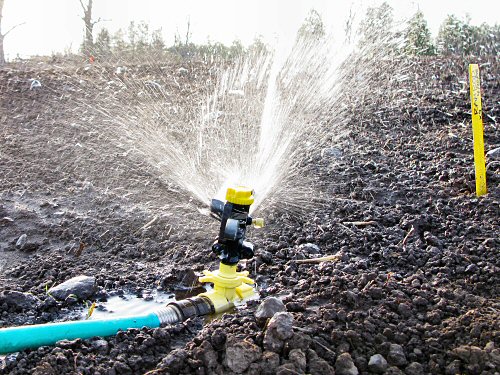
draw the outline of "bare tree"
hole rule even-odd
[[[92,53],[94,45],[93,38],[93,29],[95,25],[103,20],[100,18],[94,21],[92,19],[92,12],[93,0],[88,0],[87,5],[84,4],[82,0],[79,1],[84,13],[82,19],[85,25],[85,37],[82,48],[83,52],[87,55]]]
[[[1,32],[2,21],[3,13],[4,0],[0,0],[0,65],[1,65],[5,64],[4,43],[4,39],[12,30],[25,23],[22,23],[15,25],[8,30],[4,33]]]

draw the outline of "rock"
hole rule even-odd
[[[14,222],[14,220],[10,217],[5,216],[5,217],[0,218],[0,224],[3,225],[9,224]]]
[[[64,339],[56,342],[56,346],[65,349],[71,349],[80,347],[81,343],[82,343],[82,339],[78,338],[77,339],[71,340]]]
[[[324,148],[321,152],[321,156],[324,157],[339,158],[343,155],[343,151],[340,149],[336,147],[332,147],[328,148]]]
[[[465,273],[471,273],[473,274],[477,272],[478,270],[478,266],[475,264],[469,264],[465,269]]]
[[[34,309],[38,308],[41,304],[41,300],[32,294],[28,293],[25,293],[17,291],[5,291],[0,294],[0,305],[5,303],[9,306],[14,307],[18,309],[25,310]]]
[[[338,356],[336,361],[335,364],[335,373],[339,375],[357,375],[360,373],[359,372],[356,366],[355,366],[350,354],[348,353],[343,353]]]
[[[107,341],[103,339],[98,339],[94,341],[92,341],[91,346],[92,344],[92,349],[98,352],[105,354],[107,353],[109,349],[109,345]]]
[[[283,349],[284,340],[290,339],[293,335],[293,317],[291,313],[285,312],[278,312],[273,316],[269,322],[267,329],[264,335],[263,345],[265,350],[267,350],[279,353]]]
[[[226,346],[224,364],[226,366],[232,371],[236,373],[242,373],[249,367],[251,363],[255,362],[261,358],[262,354],[261,349],[256,345],[250,342],[235,336],[229,336],[226,341]]]
[[[178,74],[182,76],[184,76],[188,75],[189,71],[189,70],[183,67],[180,67],[178,70]]]
[[[321,252],[319,246],[315,244],[311,243],[306,243],[299,245],[299,249],[304,251],[310,254],[320,254]]]
[[[19,249],[23,249],[27,241],[27,234],[22,234],[18,239],[16,242],[16,247]]]
[[[500,160],[500,147],[498,147],[493,149],[492,149],[487,152],[486,155],[487,156],[492,159],[496,159]]]
[[[192,288],[199,285],[199,281],[198,280],[199,278],[194,271],[190,268],[185,271],[183,276],[180,282],[180,286],[191,289]]]
[[[300,349],[292,349],[288,355],[290,362],[294,364],[295,368],[296,368],[302,372],[304,372],[306,368],[306,356],[304,352]]]
[[[81,300],[90,298],[97,290],[96,285],[96,281],[95,277],[82,275],[80,276],[74,277],[56,286],[49,289],[48,293],[53,297],[59,300],[64,300],[71,295],[77,296],[75,297]]]
[[[410,375],[423,375],[424,373],[424,371],[423,367],[420,363],[416,362],[412,362],[407,366],[405,370],[405,374]]]
[[[396,344],[390,344],[389,352],[387,356],[387,359],[390,364],[396,366],[405,366],[408,362],[405,355],[403,348],[400,345]]]
[[[368,367],[372,372],[377,373],[384,373],[388,366],[386,359],[380,354],[376,354],[371,356],[368,363]]]
[[[258,319],[265,319],[272,318],[277,312],[281,312],[286,311],[285,305],[283,303],[279,298],[275,297],[266,297],[260,304],[257,309],[254,316]]]

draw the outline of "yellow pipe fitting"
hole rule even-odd
[[[214,307],[216,313],[225,311],[233,307],[235,301],[245,299],[253,296],[256,294],[252,286],[255,281],[248,277],[249,271],[237,272],[237,266],[226,265],[220,262],[219,270],[213,271],[204,270],[203,272],[205,276],[200,277],[199,281],[203,283],[209,282],[213,283],[214,287],[212,291],[200,294],[200,296],[204,296],[210,299]]]

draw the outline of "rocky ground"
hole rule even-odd
[[[415,62],[409,79],[398,90],[399,106],[365,100],[351,120],[349,135],[311,159],[311,170],[329,184],[329,205],[300,219],[273,211],[268,227],[248,234],[257,247],[255,258],[241,265],[258,283],[261,300],[210,321],[199,318],[157,329],[132,329],[112,337],[59,342],[56,346],[23,351],[2,358],[0,374],[125,374],[129,373],[180,374],[372,374],[500,374],[500,277],[499,226],[500,134],[497,120],[500,113],[499,61],[481,60],[489,195],[477,199],[475,195],[467,63],[457,59],[434,59]],[[112,294],[131,292],[146,296],[152,289],[175,291],[187,270],[200,271],[218,264],[209,249],[218,223],[201,214],[186,196],[162,181],[139,159],[127,159],[121,150],[95,132],[93,112],[86,112],[73,101],[78,95],[88,99],[98,95],[90,89],[75,93],[65,77],[81,77],[84,83],[100,77],[80,68],[25,64],[0,69],[0,281],[0,327],[70,319],[85,301],[102,301]],[[201,102],[212,68],[193,63],[167,65],[154,72],[139,66],[128,71],[138,78],[159,74],[171,78],[172,106],[180,109]],[[75,276],[82,276],[83,288],[60,292],[53,288]],[[313,258],[336,254],[332,261],[317,262]],[[31,87],[31,77],[43,83],[41,88]]]

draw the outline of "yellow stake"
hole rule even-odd
[[[482,109],[480,87],[480,81],[479,68],[477,64],[469,64],[470,89],[472,116],[472,121],[474,150],[475,174],[476,182],[476,194],[478,197],[487,193],[486,174],[484,152],[483,127],[482,118]]]

